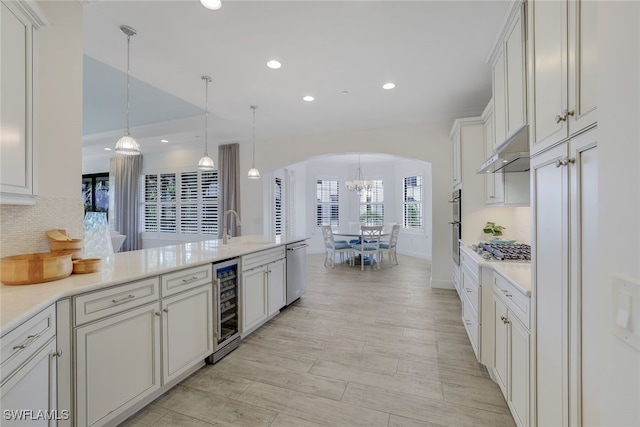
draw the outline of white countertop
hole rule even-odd
[[[65,279],[39,284],[10,286],[2,284],[0,288],[0,337],[30,317],[62,298],[173,271],[190,267],[237,257],[250,253],[308,239],[303,237],[265,241],[262,236],[254,235],[250,236],[233,237],[228,245],[223,245],[221,240],[209,240],[113,254],[101,262],[101,268],[99,272],[87,274],[73,274]]]
[[[486,260],[474,251],[465,242],[461,241],[460,249],[475,260],[481,267],[490,268],[502,276],[517,288],[522,293],[529,297],[531,296],[531,262],[512,261]]]

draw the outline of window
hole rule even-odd
[[[108,216],[109,198],[109,173],[101,173],[97,174],[85,174],[82,178],[82,195],[84,202],[84,212],[105,212]]]
[[[373,186],[370,191],[364,191],[360,197],[359,220],[362,223],[373,225],[383,225],[384,221],[384,201],[383,180],[372,180]]]
[[[274,196],[275,200],[274,201],[275,211],[274,215],[275,221],[275,236],[281,236],[282,234],[283,217],[282,216],[283,212],[282,199],[282,191],[283,191],[281,178],[276,177],[275,180]]]
[[[200,172],[190,171],[189,172],[175,173],[148,174],[144,176],[143,195],[143,216],[144,220],[143,231],[148,232],[153,232],[177,234],[207,234],[218,235],[218,186],[217,171],[204,171]]]
[[[403,228],[410,229],[423,229],[423,177],[419,175],[406,177],[404,178],[403,193]]]
[[[324,225],[339,226],[339,182],[336,180],[328,180],[318,179],[316,188],[317,198],[317,212],[316,225],[320,226]]]

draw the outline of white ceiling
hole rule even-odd
[[[118,29],[122,23],[133,27],[139,33],[131,38],[131,110],[132,134],[146,151],[167,148],[159,139],[167,138],[170,146],[200,143],[203,132],[205,87],[201,75],[210,75],[214,78],[209,90],[209,142],[251,140],[251,104],[259,105],[256,115],[256,140],[292,135],[378,128],[429,122],[479,114],[491,96],[490,68],[485,61],[508,5],[508,1],[227,1],[218,12],[205,9],[198,0],[168,1],[102,1],[86,2],[84,9],[84,50],[85,54],[84,101],[84,155],[91,155],[113,145],[123,131],[125,118],[126,36]],[[280,70],[270,70],[264,63],[274,57],[284,64]],[[389,80],[397,84],[394,90],[383,90],[381,86]],[[313,102],[304,102],[301,98],[309,93],[317,99]]]

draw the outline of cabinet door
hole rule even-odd
[[[568,312],[569,308],[568,293],[568,168],[563,166],[557,167],[555,161],[566,158],[567,150],[564,144],[546,152],[532,159],[532,198],[534,230],[532,246],[533,265],[535,281],[531,293],[537,297],[533,299],[536,337],[536,377],[537,425],[567,426],[568,391],[566,379],[568,375]]]
[[[527,123],[526,112],[526,88],[525,65],[525,40],[523,19],[524,15],[524,3],[520,7],[520,13],[517,14],[507,34],[505,45],[506,59],[506,95],[507,103],[506,136],[508,137],[514,134],[519,130]]]
[[[493,67],[493,91],[494,113],[494,148],[504,142],[506,138],[507,126],[506,120],[507,116],[506,72],[506,67],[504,50],[501,51]]]
[[[532,110],[531,153],[533,154],[547,148],[568,136],[567,121],[556,121],[556,115],[562,115],[567,106],[567,5],[567,1],[554,1],[536,0],[529,2],[530,11],[529,15],[532,65],[532,71],[530,76],[532,93]]]
[[[212,286],[208,285],[167,298],[162,301],[163,337],[162,353],[163,357],[163,383],[166,383],[195,365],[201,363],[203,359],[213,352],[213,319]]]
[[[506,321],[508,315],[506,305],[499,299],[494,296],[494,365],[496,380],[502,391],[505,396],[507,395],[508,365],[508,329]]]
[[[269,300],[268,315],[271,316],[279,312],[279,311],[286,303],[286,267],[285,260],[283,259],[268,265],[268,288]]]
[[[452,143],[453,172],[453,187],[461,183],[461,152],[460,131],[458,130],[454,136]]]
[[[77,328],[75,332],[76,352],[76,426],[80,427],[104,424],[160,388],[161,383],[160,344],[161,340],[160,327],[160,310],[159,303],[153,303],[118,315]]]
[[[530,347],[529,341],[530,335],[528,331],[517,318],[509,313],[510,328],[509,391],[507,400],[518,426],[529,427],[529,407],[530,401],[529,397],[530,377],[529,353]]]
[[[2,2],[0,6],[1,32],[1,57],[2,69],[0,85],[2,92],[0,109],[2,112],[0,125],[2,144],[0,144],[0,193],[0,202],[33,204],[34,200],[27,196],[33,195],[33,179],[32,116],[32,63],[33,27],[26,16],[16,7]],[[15,199],[11,195],[17,195]]]
[[[597,1],[573,0],[569,3],[569,83],[569,107],[574,113],[569,119],[570,133],[574,134],[597,122],[597,54],[596,17]]]
[[[57,426],[55,419],[49,421],[45,419],[26,421],[27,419],[20,419],[19,411],[32,411],[34,417],[39,411],[47,411],[51,413],[57,409],[56,392],[56,372],[57,358],[53,356],[56,352],[56,340],[52,339],[37,352],[35,356],[19,369],[0,386],[0,398],[2,402],[2,426]],[[68,408],[61,408],[57,416],[65,419],[69,418]],[[14,416],[8,419],[6,411],[16,411]]]
[[[241,308],[242,314],[242,332],[243,336],[257,327],[267,318],[267,298],[268,294],[267,289],[266,271],[263,267],[242,272],[242,304]]]

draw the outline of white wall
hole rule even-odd
[[[640,352],[612,336],[613,303],[611,288],[611,274],[624,274],[640,282],[640,20],[640,2],[598,2],[598,71],[599,91],[598,95],[599,175],[599,210],[598,214],[600,250],[599,259],[599,297],[593,305],[583,307],[583,311],[600,320],[600,330],[585,330],[590,342],[598,344],[593,348],[586,348],[582,351],[595,353],[599,361],[597,368],[586,371],[585,375],[598,377],[589,395],[599,397],[600,402],[587,401],[582,404],[599,406],[600,414],[599,426],[640,426]]]

